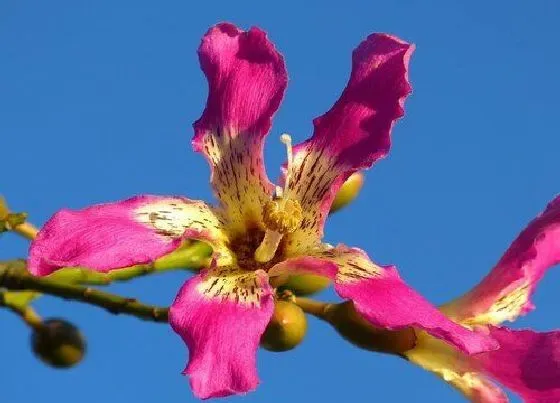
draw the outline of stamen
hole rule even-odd
[[[276,186],[273,200],[270,200],[263,208],[263,223],[266,228],[265,235],[261,243],[254,253],[254,257],[257,262],[263,263],[268,262],[273,259],[279,246],[284,234],[295,231],[301,224],[303,217],[301,206],[297,200],[290,200],[285,197],[289,186],[292,172],[293,160],[292,140],[290,135],[285,133],[280,136],[281,142],[286,145],[287,157],[287,163],[284,187]]]
[[[284,190],[287,191],[289,184],[290,179],[292,172],[293,159],[292,140],[290,134],[285,133],[280,136],[281,142],[286,145],[287,157],[287,165],[286,172],[287,170],[285,181]]]

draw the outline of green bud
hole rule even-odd
[[[86,349],[86,343],[84,338],[78,328],[71,323],[61,319],[52,318],[44,321],[41,326],[34,330],[31,339],[32,347],[35,355],[48,365],[57,368],[70,368],[76,365],[83,359]]]
[[[310,295],[318,292],[326,288],[331,284],[331,280],[329,278],[321,276],[309,274],[305,274],[303,275],[297,275],[291,276],[282,284],[281,289],[286,289],[291,291],[297,296],[301,296]]]
[[[351,301],[338,304],[328,304],[324,310],[322,318],[331,324],[343,338],[360,348],[371,351],[388,353],[400,355],[414,347],[416,342],[416,336],[413,328],[407,328],[400,330],[393,331],[374,327],[359,314]]]
[[[352,202],[358,195],[363,185],[364,181],[364,176],[362,172],[359,171],[354,173],[346,180],[338,191],[334,199],[330,209],[329,213],[333,213],[343,208]]]
[[[264,333],[261,338],[261,346],[267,350],[275,352],[281,352],[291,350],[301,343],[306,333],[307,327],[307,320],[304,313],[301,308],[291,302],[283,301],[276,301],[273,315]]]

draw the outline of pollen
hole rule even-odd
[[[273,199],[266,203],[263,209],[263,221],[267,229],[283,234],[289,233],[293,232],[299,228],[302,222],[303,216],[303,212],[300,203],[296,200],[287,199],[287,200],[279,199]]]

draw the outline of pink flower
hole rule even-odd
[[[501,346],[497,350],[469,356],[423,332],[419,332],[416,347],[405,354],[408,359],[437,374],[457,388],[473,401],[493,403],[509,401],[503,391],[491,381],[496,381],[520,395],[527,402],[555,403],[560,401],[560,331],[539,333],[531,330],[513,330],[499,325],[505,321],[511,321],[533,309],[530,297],[539,281],[547,270],[560,262],[560,195],[547,206],[544,212],[531,222],[512,244],[493,269],[476,287],[461,297],[442,307],[442,311],[459,324],[474,328],[478,333],[491,335]]]
[[[185,371],[196,396],[203,398],[224,396],[252,391],[258,384],[255,360],[260,338],[273,312],[274,294],[268,279],[302,272],[318,274],[334,279],[337,293],[354,302],[357,309],[376,326],[392,329],[413,326],[447,342],[467,355],[497,347],[492,338],[454,323],[403,282],[395,268],[377,265],[361,250],[344,246],[332,247],[322,242],[323,226],[336,191],[353,172],[369,167],[389,152],[391,127],[403,114],[403,103],[411,89],[408,79],[408,63],[414,47],[387,34],[372,34],[353,52],[351,77],[339,99],[328,112],[314,120],[314,136],[292,149],[290,136],[281,136],[289,151],[282,188],[269,182],[263,164],[263,143],[287,85],[287,75],[283,59],[261,29],[253,28],[245,32],[230,24],[223,23],[211,28],[203,38],[199,50],[200,63],[209,85],[208,101],[202,116],[194,124],[193,148],[206,157],[212,170],[211,183],[219,202],[218,206],[174,196],[140,196],[124,201],[94,206],[80,211],[61,210],[48,221],[31,246],[28,269],[36,275],[46,275],[64,266],[84,266],[100,272],[151,261],[174,250],[186,238],[202,240],[213,246],[213,260],[210,266],[184,284],[170,309],[170,324],[188,346],[190,357]]]

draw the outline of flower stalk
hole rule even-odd
[[[32,224],[28,222],[23,222],[23,223],[16,226],[11,230],[29,240],[34,240],[39,230]]]
[[[34,329],[39,329],[42,323],[42,319],[35,311],[32,307],[27,304],[23,304],[13,300],[9,298],[8,292],[4,291],[0,291],[0,306],[5,307],[11,311],[19,316],[29,326]],[[0,273],[2,269],[0,265]]]

